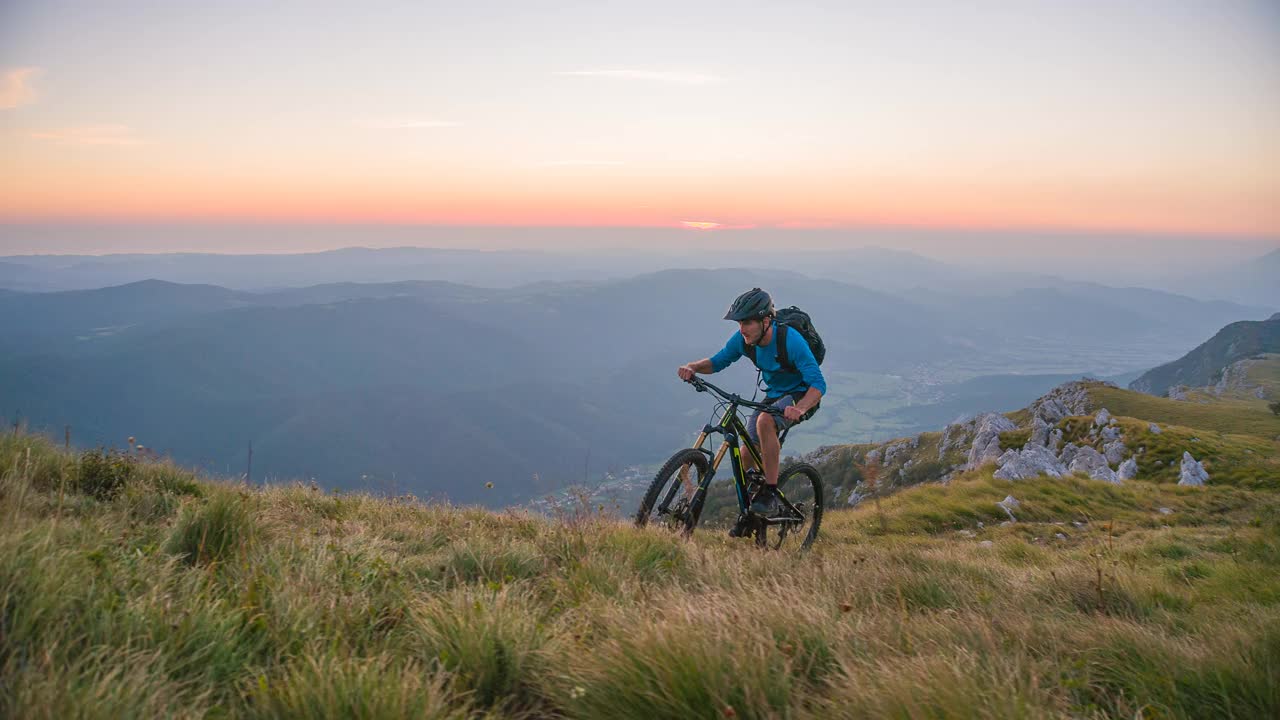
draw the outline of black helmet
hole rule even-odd
[[[742,294],[735,299],[724,317],[727,320],[740,321],[763,318],[775,314],[771,295],[757,287]]]

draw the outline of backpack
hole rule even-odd
[[[783,327],[789,326],[797,330],[808,344],[817,363],[821,365],[825,357],[825,345],[821,337],[813,325],[809,315],[795,306],[791,306],[777,312],[774,326]],[[775,330],[777,341],[777,359],[784,371],[798,372],[788,356],[786,338],[789,333],[783,331]],[[756,347],[751,345],[745,347],[745,353],[754,364],[756,361]]]

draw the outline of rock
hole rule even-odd
[[[972,530],[962,529],[957,532],[960,536],[971,538],[975,536],[975,534]]]
[[[1094,425],[1100,427],[1109,424],[1112,417],[1108,410],[1106,408],[1102,408],[1095,416],[1094,421]]]
[[[1117,482],[1116,474],[1110,468],[1105,457],[1092,447],[1084,446],[1077,451],[1068,468],[1071,473],[1083,472],[1093,479],[1105,480],[1113,483]]]
[[[1050,433],[1047,446],[1056,453],[1061,446],[1064,436],[1062,429],[1054,428]]]
[[[985,526],[983,522],[981,521],[977,521],[976,523],[976,527],[980,529],[984,528]]]
[[[1079,450],[1079,448],[1073,443],[1067,443],[1067,445],[1063,448],[1058,460],[1065,466],[1069,467]]]
[[[1056,533],[1054,537],[1059,540],[1066,540],[1067,538],[1066,534],[1060,533]]]
[[[1050,434],[1054,427],[1043,418],[1037,415],[1033,418],[1031,435],[1027,444],[1042,446],[1047,446],[1049,443]]]
[[[1033,402],[1029,409],[1033,416],[1041,417],[1050,424],[1055,424],[1066,417],[1090,414],[1092,406],[1085,383],[1078,381],[1072,381],[1059,386],[1040,398]]]
[[[1158,507],[1158,512],[1164,515],[1168,515],[1173,513],[1173,510],[1167,507]]]
[[[1119,465],[1129,453],[1127,447],[1123,441],[1117,439],[1105,444],[1103,448],[1103,453],[1108,465]]]
[[[1137,470],[1136,458],[1130,457],[1121,464],[1116,474],[1118,480],[1127,480],[1136,478]]]
[[[1255,358],[1245,358],[1235,362],[1223,369],[1221,377],[1213,387],[1214,394],[1220,396],[1228,392],[1248,394],[1258,398],[1265,398],[1265,388],[1261,386],[1254,386],[1249,382],[1248,375],[1249,369],[1261,361]]]
[[[1013,524],[1014,521],[1009,520],[1005,520],[1000,523],[1000,526],[1007,526]]]
[[[1072,524],[1074,528],[1081,529],[1086,526],[1086,523],[1079,521],[1073,521]]]
[[[1162,432],[1159,426],[1155,423],[1149,423],[1149,431],[1153,434],[1161,434]]]
[[[1119,428],[1114,426],[1107,426],[1102,430],[1101,435],[1102,438],[1107,441],[1111,441],[1120,439],[1121,432]]]
[[[1191,389],[1185,385],[1176,385],[1169,388],[1167,392],[1167,398],[1174,400],[1185,401],[1189,400],[1188,393]]]
[[[918,436],[909,439],[900,441],[887,445],[883,451],[883,464],[887,465],[894,462],[907,451],[913,449],[918,446],[919,440]]]
[[[999,458],[1001,454],[999,433],[1016,429],[1016,425],[1006,417],[998,413],[987,413],[977,418],[975,434],[966,465],[966,469],[972,469]]]
[[[970,438],[976,427],[976,420],[971,419],[959,419],[945,426],[942,439],[940,443],[938,460],[943,460],[949,452],[960,449],[971,442]]]
[[[1209,476],[1202,463],[1195,460],[1188,451],[1184,451],[1181,464],[1180,477],[1178,485],[1198,486],[1202,485],[1209,480]]]
[[[1032,478],[1045,475],[1056,478],[1063,475],[1066,469],[1058,460],[1050,449],[1042,445],[1027,443],[1021,451],[1009,450],[997,459],[998,469],[994,474],[994,478],[1015,480]]]
[[[989,540],[979,541],[978,545],[982,547],[993,547],[993,541]]]
[[[1016,522],[1017,520],[1012,511],[1019,507],[1020,503],[1011,495],[1007,495],[1004,499],[996,504],[1009,516],[1010,520],[1005,522]],[[1003,521],[1001,524],[1004,525]]]

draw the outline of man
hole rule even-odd
[[[738,322],[739,330],[730,337],[724,348],[713,356],[681,366],[677,372],[681,380],[688,381],[697,373],[707,374],[721,371],[743,356],[749,345],[755,347],[755,362],[768,389],[764,403],[783,410],[783,418],[776,420],[773,414],[757,410],[746,425],[751,439],[761,451],[765,487],[750,506],[752,512],[769,518],[780,512],[782,507],[777,494],[780,450],[779,433],[809,417],[826,391],[825,380],[808,344],[800,332],[788,326],[775,324],[775,311],[771,296],[760,288],[754,288],[736,298],[724,318]],[[782,367],[777,358],[777,333],[786,330],[786,357],[795,371]],[[754,471],[754,461],[749,452],[744,454],[745,462]]]

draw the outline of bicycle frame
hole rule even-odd
[[[700,450],[712,459],[708,472],[696,489],[691,487],[687,466],[680,469],[680,483],[673,483],[659,505],[660,511],[666,512],[680,487],[684,487],[687,493],[692,489],[690,506],[700,509],[710,485],[726,452],[730,455],[735,490],[739,505],[740,516],[748,513],[749,503],[741,446],[745,445],[757,468],[763,471],[764,464],[760,451],[751,440],[747,429],[737,411],[739,406],[745,404],[755,407],[760,404],[748,402],[736,395],[726,393],[713,385],[700,380],[694,385],[700,392],[709,388],[729,402],[728,406],[717,424],[706,424],[692,448]],[[714,455],[703,446],[711,434],[722,434],[725,440]],[[783,503],[796,520],[803,520],[803,515],[779,489],[778,494]],[[787,429],[780,436],[780,440],[785,436]]]

